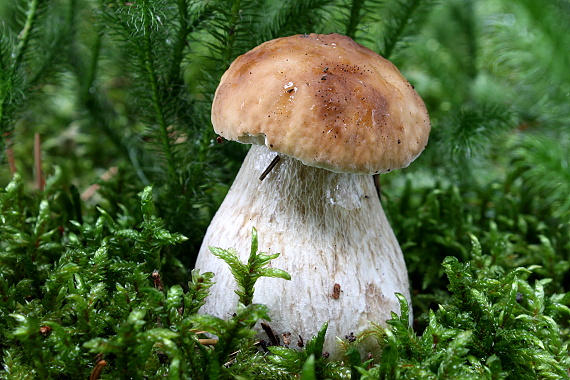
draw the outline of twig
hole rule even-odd
[[[34,153],[35,173],[36,185],[39,191],[44,191],[45,182],[43,177],[42,166],[41,142],[41,136],[39,133],[35,133],[34,138]]]
[[[204,338],[202,339],[198,339],[198,342],[203,345],[216,345],[218,341],[218,339],[212,339],[214,338],[206,339],[208,338]]]
[[[270,340],[272,345],[275,346],[280,346],[280,341],[278,336],[274,333],[272,329],[269,325],[262,322],[261,325],[262,328],[265,332]]]
[[[86,201],[93,197],[100,187],[100,185],[98,184],[93,184],[87,188],[80,196],[82,201]],[[117,166],[113,166],[100,176],[100,180],[107,181],[117,174],[118,170]]]
[[[97,363],[90,375],[89,378],[89,380],[97,380],[99,379],[103,369],[107,364],[107,363],[104,359],[97,361]]]
[[[13,150],[11,146],[11,138],[7,138],[5,142],[6,146],[6,153],[10,170],[10,172],[13,176],[17,171],[15,163],[15,159]]]
[[[272,168],[273,170],[280,160],[280,156],[278,154],[271,162],[269,165],[260,176],[258,180],[263,181],[267,175],[271,172]]]
[[[199,341],[198,342],[203,345],[213,345],[217,344],[218,340],[219,339],[211,338],[201,338],[197,340]],[[192,332],[195,334],[202,334],[207,333],[207,331],[190,329],[192,330],[189,331]]]

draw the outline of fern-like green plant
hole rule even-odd
[[[273,355],[268,357],[268,361],[277,367],[288,372],[300,374],[301,378],[306,379],[345,378],[350,372],[350,368],[339,368],[337,363],[327,360],[329,354],[323,351],[324,341],[328,323],[324,323],[318,333],[307,342],[303,350],[296,350],[292,348],[276,346],[267,347]]]
[[[182,242],[184,237],[163,229],[162,224],[153,214],[152,188],[148,187],[141,193],[140,214],[130,215],[127,210],[116,219],[100,208],[96,219],[80,221],[67,220],[74,212],[65,193],[58,191],[44,199],[25,194],[21,180],[18,175],[0,195],[3,222],[0,228],[0,265],[3,269],[0,301],[2,334],[1,358],[5,364],[4,373],[14,378],[32,376],[86,378],[97,365],[91,360],[96,353],[106,359],[105,373],[114,373],[115,378],[142,377],[144,373],[159,371],[162,366],[156,352],[159,346],[168,358],[168,371],[185,371],[186,362],[180,364],[180,357],[191,353],[198,341],[196,335],[190,331],[192,324],[189,319],[201,306],[211,284],[212,275],[194,272],[185,292],[179,285],[164,289],[162,281],[158,279],[162,252],[165,246]],[[46,187],[47,194],[56,189],[57,179],[50,178]],[[163,326],[182,326],[179,332]]]
[[[361,369],[362,379],[398,379],[411,378],[434,379],[438,378],[461,379],[475,378],[498,379],[568,378],[568,346],[561,338],[561,331],[554,321],[553,316],[568,315],[570,309],[567,305],[560,304],[557,297],[545,297],[543,285],[550,280],[537,281],[533,287],[527,280],[531,271],[525,268],[519,268],[506,272],[498,270],[482,273],[472,265],[483,258],[481,246],[473,235],[472,262],[462,263],[454,257],[447,257],[443,263],[449,282],[448,288],[452,295],[450,300],[429,313],[429,323],[420,337],[408,325],[408,306],[404,297],[400,297],[401,316],[394,315],[387,329],[378,328],[374,334],[384,346],[379,365],[369,370]]]
[[[514,168],[508,179],[507,185],[510,187],[513,181],[521,180],[526,191],[524,203],[533,208],[533,199],[544,198],[543,204],[552,208],[549,210],[537,210],[541,214],[549,214],[555,219],[551,222],[556,224],[570,221],[570,200],[567,196],[570,192],[570,162],[565,148],[570,142],[537,136],[524,136],[515,145],[515,151],[511,163]]]
[[[247,263],[242,263],[239,259],[237,252],[233,248],[223,249],[216,247],[209,247],[212,254],[226,262],[238,285],[238,290],[234,291],[239,297],[239,302],[246,306],[250,305],[253,299],[255,282],[262,277],[266,277],[279,278],[287,280],[291,280],[291,276],[283,270],[276,268],[272,268],[266,267],[270,261],[280,256],[280,253],[270,255],[258,252],[258,238],[256,229],[252,227],[252,237],[250,253]]]

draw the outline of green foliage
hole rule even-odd
[[[2,213],[1,304],[3,378],[67,377],[86,378],[104,358],[103,375],[112,378],[137,378],[165,376],[172,378],[254,378],[279,379],[300,377],[310,379],[443,378],[565,378],[569,364],[567,330],[570,303],[561,283],[554,287],[550,278],[563,276],[567,271],[558,263],[552,267],[532,265],[526,268],[505,264],[506,259],[512,261],[512,244],[502,239],[498,227],[480,242],[473,234],[469,236],[471,249],[464,248],[465,264],[452,256],[442,260],[449,293],[439,297],[439,308],[426,311],[426,324],[421,333],[409,327],[409,308],[402,295],[400,316],[394,314],[387,329],[377,326],[364,336],[377,338],[383,347],[381,356],[362,359],[356,345],[347,347],[345,364],[328,359],[323,347],[327,325],[301,349],[272,345],[265,354],[256,347],[254,324],[261,319],[268,319],[268,311],[263,305],[239,304],[235,315],[227,320],[197,313],[212,284],[212,274],[192,273],[192,281],[184,288],[178,285],[165,286],[155,265],[164,261],[160,254],[169,244],[180,244],[184,237],[164,230],[160,220],[153,216],[154,204],[150,186],[141,191],[139,211],[125,210],[115,219],[99,207],[96,219],[79,222],[67,219],[77,210],[64,192],[27,195],[17,175],[0,196]],[[272,256],[257,253],[257,237],[254,229],[249,262],[243,265],[229,250],[219,250],[240,278],[259,278]],[[541,259],[545,264],[556,259],[557,254],[548,238],[543,236],[538,245],[523,249],[536,254],[522,260],[527,263]],[[200,340],[205,332],[217,336],[215,346],[203,346]],[[431,201],[425,207],[431,216],[438,202]],[[48,260],[54,249],[62,253],[53,263]],[[466,200],[456,191],[454,207]],[[57,188],[57,179],[51,179],[47,190]],[[456,240],[450,247],[467,247]],[[248,290],[244,295],[252,295],[254,280]],[[497,215],[497,220],[505,219],[507,215]],[[446,210],[444,203],[435,209]],[[534,285],[528,280],[535,276]],[[439,218],[445,220],[445,211]]]
[[[252,230],[252,237],[250,253],[247,264],[240,262],[238,254],[233,248],[225,249],[214,247],[209,247],[212,254],[226,262],[238,285],[238,290],[235,291],[239,298],[239,302],[246,306],[250,305],[253,299],[255,282],[262,277],[270,277],[291,280],[291,276],[286,272],[280,269],[265,267],[269,262],[279,256],[279,253],[270,255],[258,252],[258,241],[257,232],[254,227]]]
[[[272,346],[267,348],[275,355],[268,356],[268,360],[277,367],[292,373],[299,373],[302,379],[313,379],[346,378],[348,373],[347,368],[339,367],[338,363],[327,360],[329,354],[323,351],[323,347],[326,333],[329,323],[325,323],[321,328],[316,336],[307,342],[303,350],[297,350],[285,347],[277,346]]]
[[[541,198],[545,199],[544,205],[550,209],[547,210],[535,210],[541,214],[549,215],[556,221],[570,220],[570,198],[566,195],[570,194],[570,183],[569,158],[562,144],[558,144],[549,139],[543,137],[523,138],[515,146],[511,162],[513,170],[508,179],[508,185],[516,181],[521,181],[525,197],[521,203],[533,207],[534,199]],[[533,152],[530,158],[528,152]]]
[[[45,200],[25,195],[21,178],[17,175],[0,196],[0,205],[2,212],[0,265],[2,269],[1,300],[2,354],[7,378],[17,378],[24,370],[34,377],[66,376],[76,378],[86,378],[92,368],[95,354],[104,355],[109,364],[107,371],[121,378],[141,375],[146,372],[155,373],[161,365],[156,351],[164,351],[169,363],[169,371],[179,372],[180,358],[185,349],[192,350],[198,338],[188,330],[192,325],[191,318],[201,306],[211,284],[212,275],[194,272],[185,292],[178,284],[165,290],[160,279],[161,251],[167,246],[180,243],[185,237],[165,230],[153,213],[152,187],[145,188],[140,197],[140,213],[130,214],[127,209],[116,220],[100,208],[96,220],[81,222],[68,219],[73,210],[65,192],[45,193]],[[181,330],[171,330],[175,326]]]
[[[231,363],[231,358],[238,350],[251,350],[253,347],[253,338],[256,333],[252,328],[255,323],[260,319],[269,319],[267,313],[267,308],[262,305],[255,305],[251,304],[247,306],[239,305],[236,315],[228,321],[223,320],[214,316],[196,314],[192,319],[194,327],[218,336],[218,340],[213,350],[204,355],[206,359],[203,366],[204,370],[202,375],[198,378],[213,379],[220,378],[224,372],[228,372],[226,363]]]
[[[0,379],[67,378],[277,379],[478,378],[500,379],[563,378],[568,377],[570,232],[569,174],[570,116],[568,112],[570,35],[568,1],[498,0],[288,0],[136,0],[17,0],[0,2],[0,292]],[[255,230],[248,263],[241,263],[232,250],[213,250],[228,263],[238,281],[241,304],[229,320],[198,314],[215,276],[190,270],[205,230],[240,165],[246,149],[229,143],[217,144],[209,122],[211,100],[222,73],[236,57],[264,41],[286,35],[310,33],[343,33],[392,60],[420,93],[430,112],[432,132],[427,150],[408,170],[381,176],[383,203],[405,254],[413,290],[414,326],[408,326],[410,309],[402,297],[400,317],[395,314],[386,329],[374,320],[370,332],[347,345],[343,361],[329,360],[321,350],[326,326],[301,349],[273,345],[265,351],[251,327],[269,314],[264,306],[250,304],[258,276],[287,278],[285,273],[264,266],[273,256],[257,252]],[[384,346],[381,354],[369,356],[359,351],[359,340],[373,336]],[[41,158],[33,152],[33,135],[41,135]],[[38,167],[49,174],[42,189],[32,189],[32,183],[43,183]],[[214,335],[217,344],[205,344]]]
[[[433,379],[439,378],[460,379],[506,379],[567,378],[570,361],[568,354],[568,343],[561,340],[561,331],[555,320],[569,317],[570,307],[559,303],[559,295],[545,296],[544,285],[549,279],[537,280],[533,287],[527,280],[532,270],[520,267],[506,272],[499,267],[485,267],[483,271],[477,264],[490,258],[481,253],[481,245],[473,236],[472,261],[462,264],[456,257],[447,257],[443,263],[449,283],[448,288],[452,295],[448,302],[439,306],[438,311],[429,311],[429,322],[421,337],[408,326],[409,311],[405,297],[400,297],[401,316],[394,314],[386,330],[379,329],[375,334],[384,346],[379,365],[368,371],[362,370],[362,379],[405,379],[410,378]]]

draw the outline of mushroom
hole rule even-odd
[[[285,270],[293,277],[290,281],[262,277],[257,283],[253,302],[268,305],[272,329],[279,335],[286,334],[306,340],[316,334],[325,322],[329,322],[324,350],[337,357],[341,352],[334,337],[342,338],[370,327],[369,321],[382,324],[399,308],[396,291],[410,300],[408,277],[403,255],[381,205],[372,175],[408,166],[425,148],[431,128],[424,102],[394,65],[371,50],[342,35],[309,34],[280,38],[266,42],[236,59],[222,77],[212,105],[212,121],[215,131],[224,138],[252,145],[234,182],[208,229],[197,259],[196,268],[215,273],[215,285],[200,312],[228,318],[235,310],[238,299],[234,291],[236,284],[225,263],[212,255],[207,247],[235,248],[244,262],[248,258],[252,227],[258,230],[260,251],[282,254],[270,264]],[[281,160],[261,181],[260,176],[278,154]]]

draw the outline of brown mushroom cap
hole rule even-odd
[[[212,107],[212,121],[215,131],[224,138],[245,143],[265,144],[269,149],[298,159],[305,164],[334,171],[367,174],[381,173],[408,166],[426,147],[430,130],[429,116],[421,98],[393,64],[371,50],[355,42],[348,37],[337,34],[322,35],[310,34],[279,38],[266,42],[237,58],[223,76],[217,89]]]

